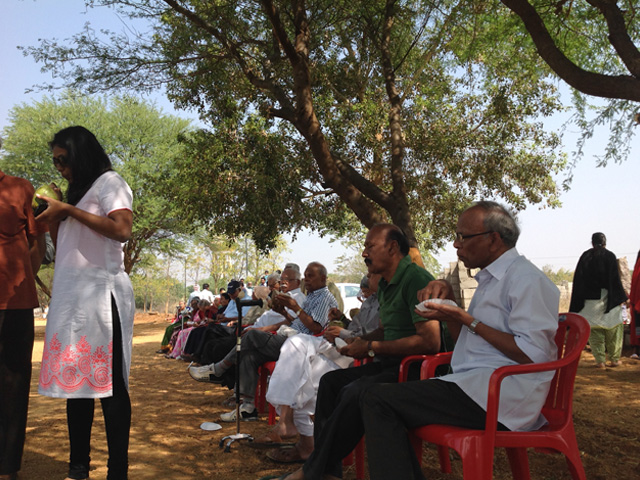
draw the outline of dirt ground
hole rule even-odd
[[[200,430],[200,423],[207,421],[218,421],[220,413],[229,410],[219,404],[231,394],[225,387],[195,382],[186,373],[187,364],[178,360],[169,360],[155,353],[167,324],[163,316],[137,315],[136,320],[131,379],[131,392],[133,411],[130,451],[130,476],[131,480],[162,479],[258,479],[265,475],[293,471],[297,466],[278,465],[266,458],[263,451],[236,444],[228,454],[218,447],[221,437],[235,433],[235,424],[223,424],[223,429],[215,432]],[[638,430],[640,422],[640,397],[638,393],[638,381],[640,377],[640,361],[629,359],[626,351],[622,366],[604,371],[594,368],[593,358],[585,351],[578,373],[574,405],[574,418],[584,466],[589,480],[639,479],[640,445]],[[47,398],[37,394],[37,387],[45,322],[37,321],[32,388],[27,438],[20,480],[61,480],[66,477],[68,453],[64,400]],[[563,456],[530,452],[532,478],[538,480],[562,480],[570,478]],[[105,479],[107,455],[101,411],[97,405],[92,442],[92,479]],[[453,462],[454,474],[446,475],[439,472],[435,448],[426,445],[423,462],[425,475],[430,479],[462,479],[461,465],[457,457]],[[269,429],[265,414],[259,421],[241,423],[241,432],[258,436]],[[495,479],[511,479],[510,472],[503,452],[497,452]],[[355,467],[345,469],[344,479],[355,479]]]

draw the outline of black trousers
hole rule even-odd
[[[228,327],[215,323],[209,325],[206,327],[202,336],[199,340],[199,342],[193,353],[194,357],[203,365],[213,363],[222,359],[228,352],[228,350],[219,358],[213,353],[216,348],[219,339],[233,337],[231,349],[235,343],[235,327]],[[191,339],[191,334],[187,342],[188,344]]]
[[[325,473],[342,478],[342,459],[354,449],[364,433],[364,427],[361,416],[360,405],[360,396],[370,386],[377,383],[397,382],[399,364],[400,360],[393,359],[386,362],[373,362],[359,367],[333,371],[324,375],[320,381],[316,405],[314,425],[314,450],[303,466],[306,480],[320,480]]]
[[[436,379],[394,384],[371,385],[361,397],[362,418],[364,423],[370,476],[371,480],[424,479],[406,430],[429,424],[443,424],[474,429],[485,429],[486,412],[455,384]],[[502,424],[498,424],[498,430],[508,430]]]
[[[113,396],[100,399],[104,417],[108,447],[108,480],[126,480],[128,469],[128,450],[131,419],[131,404],[123,373],[123,358],[122,335],[119,315],[115,302],[112,296],[113,326]],[[94,398],[89,398],[67,399],[67,419],[70,442],[70,453],[69,478],[76,479],[83,479],[89,477],[90,455],[90,441],[92,425],[94,414]]]
[[[31,359],[34,340],[34,324],[33,309],[22,309],[18,310],[0,310],[0,475],[13,474],[20,470],[24,446],[28,407],[32,366]]]

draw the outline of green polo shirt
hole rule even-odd
[[[418,302],[417,292],[435,278],[423,268],[412,262],[408,254],[400,262],[390,283],[383,278],[379,281],[378,295],[380,307],[379,311],[382,324],[384,328],[384,340],[394,340],[417,334],[414,323],[427,321],[415,313],[415,307]]]

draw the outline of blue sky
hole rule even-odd
[[[573,269],[580,254],[590,246],[592,232],[601,231],[607,235],[609,249],[619,256],[627,256],[631,266],[640,247],[640,224],[637,211],[638,184],[640,180],[640,142],[636,137],[630,158],[621,165],[611,164],[604,168],[597,168],[593,155],[601,151],[607,140],[607,130],[602,128],[587,144],[586,154],[575,170],[571,190],[561,195],[562,208],[541,210],[532,205],[519,215],[522,233],[517,249],[540,267],[548,264],[558,268]],[[13,106],[41,98],[43,93],[24,93],[35,84],[50,82],[50,75],[41,73],[40,68],[31,57],[23,57],[16,47],[38,45],[39,39],[68,38],[80,31],[87,21],[95,26],[120,30],[123,26],[112,10],[86,11],[83,0],[3,0],[3,12],[0,18],[0,57],[3,69],[0,79],[0,130],[8,124],[8,113]],[[332,271],[333,261],[344,252],[338,244],[304,233],[291,247],[290,259],[303,266],[311,261],[320,260]],[[165,112],[195,118],[193,113],[175,112],[167,101],[159,94],[153,98]],[[435,255],[442,265],[456,260],[455,251],[450,247]],[[565,137],[565,150],[570,153],[575,147],[576,132],[566,132]],[[559,124],[550,124],[549,128],[559,128]]]

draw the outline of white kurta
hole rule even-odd
[[[132,285],[124,269],[123,245],[96,232],[70,216],[59,225],[52,297],[47,322],[39,389],[39,393],[47,396],[63,398],[98,398],[112,396],[112,363],[113,341],[111,295],[115,298],[121,324],[123,343],[123,374],[127,388],[130,367],[135,307]],[[110,170],[100,176],[77,204],[77,208],[101,216],[108,216],[111,212],[124,209],[132,210],[132,191],[121,176]]]

